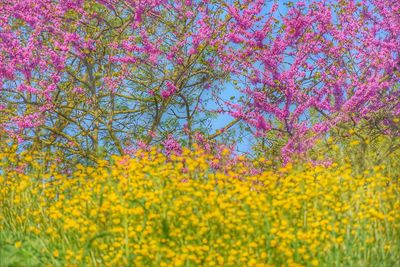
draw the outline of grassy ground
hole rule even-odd
[[[175,157],[167,161],[165,157],[154,152],[135,159],[114,158],[113,162],[101,161],[98,168],[78,166],[77,171],[68,175],[57,172],[55,167],[45,171],[30,157],[26,158],[25,171],[10,169],[2,172],[0,179],[0,266],[283,266],[400,266],[400,188],[397,182],[382,175],[382,167],[378,166],[362,175],[353,175],[351,167],[347,165],[326,167],[318,166],[288,166],[275,171],[265,170],[255,174],[249,174],[247,165],[240,160],[231,166],[216,170],[208,165],[209,156],[199,151],[195,153],[185,151],[183,157]],[[269,163],[261,159],[257,164],[265,166]]]

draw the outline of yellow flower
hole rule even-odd
[[[336,243],[338,244],[342,244],[344,240],[343,237],[344,236],[340,236],[336,238]]]
[[[318,266],[319,266],[319,261],[316,259],[315,259],[311,261],[311,265],[315,267]]]
[[[277,241],[274,239],[270,241],[270,246],[272,247],[276,247],[277,245]]]
[[[15,241],[15,246],[16,248],[20,248],[22,246],[22,242],[21,241],[17,241],[16,243]]]

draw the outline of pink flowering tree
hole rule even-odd
[[[292,2],[203,0],[172,1],[158,0],[131,1],[109,0],[29,0],[25,1],[7,0],[0,7],[0,115],[0,126],[8,135],[37,149],[58,149],[90,158],[105,148],[111,153],[124,153],[137,144],[144,145],[180,140],[190,145],[199,130],[209,139],[226,136],[233,128],[251,132],[260,143],[277,144],[285,160],[312,147],[316,139],[349,122],[356,123],[367,120],[386,125],[385,133],[395,133],[398,126],[395,121],[400,112],[398,85],[400,34],[399,12],[400,5],[389,0],[349,1],[326,1]],[[210,124],[217,114],[231,115],[232,119],[217,129],[210,128]]]
[[[271,132],[276,132],[272,136],[283,140],[282,154],[288,160],[291,155],[305,151],[313,146],[315,140],[334,128],[343,127],[346,122],[356,123],[381,117],[374,123],[391,125],[386,133],[398,133],[399,128],[394,119],[400,116],[399,70],[400,66],[399,54],[400,50],[400,4],[389,1],[311,1],[307,5],[301,1],[287,4],[287,11],[282,14],[277,3],[266,9],[263,1],[245,1],[242,6],[229,6],[228,11],[232,18],[227,26],[228,38],[220,48],[226,70],[234,74],[237,78],[238,90],[247,97],[238,104],[227,103],[233,116],[246,122],[254,128],[256,136],[271,138]]]
[[[217,86],[211,87],[217,80],[221,84],[229,76],[214,64],[218,57],[213,42],[223,34],[220,30],[225,21],[219,15],[223,7],[206,2],[187,2],[145,1],[135,3],[128,1],[47,1],[9,1],[1,7],[0,14],[1,43],[0,48],[3,64],[0,70],[2,112],[6,113],[0,127],[22,142],[27,140],[35,147],[56,147],[74,154],[89,156],[98,152],[101,146],[122,154],[138,141],[148,144],[166,139],[173,133],[191,143],[195,130],[207,128],[206,104],[220,91]]]

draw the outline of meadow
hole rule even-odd
[[[383,175],[384,166],[378,166],[354,176],[351,164],[332,164],[328,166],[308,164],[299,165],[291,164],[273,170],[271,163],[261,157],[250,163],[257,172],[249,173],[249,160],[242,156],[229,166],[225,161],[229,160],[227,150],[224,158],[217,159],[196,146],[196,150],[184,149],[181,155],[172,155],[167,157],[154,148],[149,151],[138,151],[133,158],[115,156],[110,160],[99,160],[96,168],[77,165],[73,173],[61,173],[56,162],[45,170],[39,156],[26,154],[17,163],[22,169],[15,168],[0,175],[0,266],[314,266],[397,266],[400,261],[400,189],[398,180]],[[215,163],[223,163],[224,168],[215,167]],[[3,161],[2,170],[7,169],[7,163]]]
[[[19,0],[0,0],[0,267],[198,267],[301,267],[400,267],[400,0]]]

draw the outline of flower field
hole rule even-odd
[[[0,0],[0,267],[261,267],[400,267],[400,0],[34,0]]]
[[[382,175],[383,165],[361,175],[353,176],[350,165],[324,167],[311,165],[298,166],[289,164],[276,170],[271,170],[269,162],[262,158],[253,162],[254,166],[263,166],[258,173],[249,174],[244,157],[240,157],[232,167],[221,169],[211,167],[212,156],[198,148],[194,152],[184,148],[181,156],[172,156],[168,158],[154,149],[148,152],[138,151],[135,157],[113,157],[111,161],[100,160],[96,168],[78,165],[73,174],[63,174],[57,171],[57,166],[51,166],[44,172],[36,156],[26,155],[21,162],[29,172],[13,171],[1,174],[0,205],[0,266],[284,266],[396,266],[400,260],[400,189],[398,181]]]

